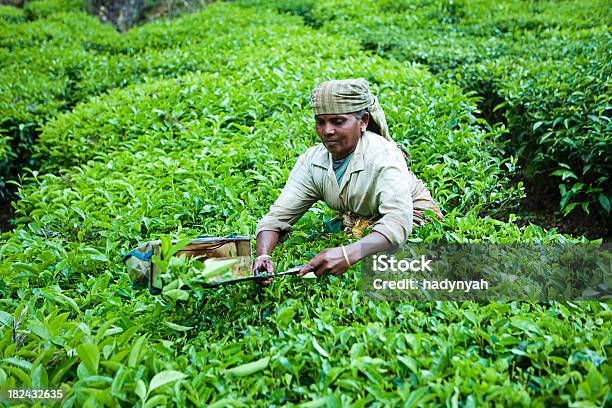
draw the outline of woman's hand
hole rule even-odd
[[[256,238],[256,251],[257,257],[256,257],[252,267],[252,271],[254,275],[265,274],[274,274],[274,264],[271,256],[270,255],[278,243],[280,234],[275,231],[264,230],[259,232]],[[270,284],[271,280],[270,279],[263,281],[258,281],[258,283],[266,285]]]
[[[340,275],[344,273],[349,269],[349,265],[348,265],[341,248],[338,247],[332,248],[325,249],[315,256],[309,263],[304,266],[300,272],[301,277],[310,272],[314,272],[317,277],[321,277],[323,274],[328,273],[336,275]]]
[[[274,264],[272,258],[269,256],[263,256],[256,258],[253,264],[252,270],[254,275],[267,274],[274,274]],[[271,283],[271,279],[266,280],[262,280],[256,281],[260,284],[267,285]]]
[[[354,265],[362,259],[370,255],[383,251],[391,250],[393,246],[385,236],[377,232],[373,232],[354,243],[344,247],[348,260],[348,262],[341,247],[329,248],[322,251],[318,254],[307,264],[300,270],[300,276],[303,276],[310,272],[314,272],[317,277],[319,277],[326,273],[330,273],[336,275],[341,275],[349,269],[350,265]]]

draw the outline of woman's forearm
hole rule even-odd
[[[256,238],[256,256],[265,255],[271,255],[272,251],[278,244],[280,235],[279,232],[268,230],[260,231]]]
[[[373,232],[358,241],[345,247],[350,261],[351,265],[355,264],[365,257],[384,251],[393,249],[393,245],[385,236],[378,232]]]

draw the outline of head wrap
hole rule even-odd
[[[392,142],[384,113],[377,99],[369,90],[368,82],[363,78],[356,79],[334,80],[321,83],[311,94],[311,104],[315,115],[328,114],[343,114],[355,112],[368,108],[371,119],[379,126],[382,136]]]

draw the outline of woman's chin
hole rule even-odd
[[[331,153],[337,153],[342,150],[341,147],[342,147],[340,143],[338,142],[328,142],[324,144],[327,150]]]

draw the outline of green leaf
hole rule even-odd
[[[44,389],[48,387],[48,377],[47,372],[45,368],[42,364],[38,364],[32,371],[31,376],[32,388],[37,389]]]
[[[304,403],[300,404],[299,407],[302,408],[316,408],[327,407],[330,401],[328,397],[325,397],[321,398]]]
[[[45,340],[50,340],[52,336],[48,329],[48,327],[37,319],[32,319],[28,324],[28,329],[33,333]]]
[[[579,203],[574,202],[568,204],[563,208],[563,212],[564,216],[568,215],[573,209],[577,207]]]
[[[169,322],[164,321],[163,324],[168,327],[174,330],[183,332],[188,331],[194,329],[194,327],[190,326],[184,326],[176,324]]]
[[[151,379],[149,387],[149,393],[158,388],[165,385],[182,379],[187,377],[187,375],[181,372],[174,370],[167,370],[161,372],[157,374]]]
[[[577,179],[577,177],[572,171],[564,169],[560,169],[555,171],[550,175],[556,176],[560,176],[562,179],[562,181],[564,181],[569,178],[573,178]]]
[[[13,316],[10,314],[4,311],[0,310],[0,323],[12,329],[13,327]]]
[[[140,359],[141,351],[145,346],[146,348],[147,338],[143,336],[137,339],[134,343],[130,352],[128,359],[128,367],[135,367],[138,363]]]
[[[167,396],[162,394],[158,394],[147,400],[144,406],[144,408],[152,408],[168,406],[167,402],[168,398]]]
[[[528,333],[533,333],[537,334],[542,335],[540,328],[531,320],[519,316],[515,316],[511,318],[510,322],[513,326],[522,330]]]
[[[178,241],[174,244],[172,245],[170,253],[171,256],[175,255],[178,252],[184,248],[192,242],[192,239],[188,238],[186,238]]]
[[[269,365],[270,357],[265,357],[256,361],[245,364],[228,369],[226,372],[229,375],[237,377],[243,377],[248,376],[257,372],[265,369]]]
[[[87,367],[92,373],[97,373],[98,369],[99,361],[99,351],[97,345],[92,343],[83,343],[76,347],[77,354],[81,360]]]
[[[236,400],[227,398],[222,398],[209,405],[207,403],[207,408],[216,408],[237,407],[248,407],[248,405]]]
[[[77,361],[77,357],[72,357],[61,363],[61,364],[55,371],[52,376],[50,384],[56,384],[61,382],[64,376],[72,367],[76,362]]]
[[[169,259],[163,259],[159,257],[155,254],[153,254],[151,258],[152,262],[156,265],[164,272],[166,271],[169,263]]]
[[[20,368],[11,366],[10,365],[4,367],[10,374],[11,377],[13,377],[18,380],[18,384],[20,381],[24,386],[29,387],[31,386],[31,380],[29,376],[25,371]]]
[[[587,115],[587,119],[588,118],[594,122],[599,123],[601,123],[601,121],[599,117],[594,115]]]
[[[226,272],[230,270],[232,266],[238,262],[238,259],[219,259],[211,258],[204,261],[205,268],[200,276],[203,278],[207,278],[219,275]]]
[[[101,252],[94,248],[89,247],[87,248],[83,248],[83,252],[87,254],[90,259],[99,261],[103,262],[107,262],[107,257],[102,253]]]
[[[180,300],[187,301],[189,298],[189,294],[187,291],[179,289],[172,289],[164,291],[163,290],[163,295],[167,297],[176,301],[176,300]]]
[[[408,356],[406,357],[399,355],[397,357],[400,362],[401,362],[414,373],[416,374],[418,373],[418,369],[417,365],[415,361],[412,357]]]
[[[277,322],[278,326],[283,328],[288,326],[288,325],[292,320],[295,315],[295,311],[293,307],[288,306],[283,309],[278,313],[277,318]]]
[[[494,108],[492,112],[496,112],[500,109],[505,108],[503,107],[507,106],[507,102],[504,102],[497,104]]]
[[[609,214],[611,210],[611,204],[609,199],[605,194],[601,193],[599,194],[598,200],[604,210]]]
[[[245,133],[246,134],[251,134],[253,131],[253,129],[247,126],[232,122],[231,125],[232,126]]]
[[[597,397],[601,390],[603,385],[603,380],[600,373],[592,363],[586,377],[586,381],[589,386],[589,388],[593,397]]]
[[[313,337],[312,342],[313,346],[321,356],[328,358],[329,356],[327,352],[319,345],[316,339],[316,338]]]
[[[125,366],[121,365],[118,369],[114,377],[111,387],[111,394],[120,398],[126,394],[123,391],[123,386],[127,377],[130,372]]]
[[[134,391],[137,396],[139,396],[142,401],[145,401],[147,394],[146,386],[143,380],[139,379],[136,383],[135,389]]]
[[[41,293],[45,297],[54,301],[62,305],[68,305],[72,307],[77,313],[80,313],[80,310],[76,302],[71,298],[61,293],[61,289],[57,286],[52,286],[54,287],[40,288]]]
[[[340,367],[332,367],[326,374],[325,382],[325,386],[328,387],[347,369]]]
[[[168,260],[171,256],[172,241],[170,237],[166,235],[162,235],[160,239],[161,243],[160,249],[161,257],[162,260]]]

